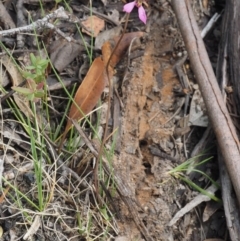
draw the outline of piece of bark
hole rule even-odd
[[[237,202],[236,197],[234,193],[230,178],[226,169],[226,167],[222,157],[221,153],[218,153],[218,157],[220,174],[222,190],[222,196],[227,225],[231,239],[231,241],[240,241],[240,234],[239,232],[240,228],[240,224],[239,219],[240,215],[239,210],[237,206]]]
[[[240,84],[239,80],[240,76],[240,51],[239,47],[240,29],[240,1],[238,0],[226,0],[225,14],[224,18],[226,23],[225,24],[226,27],[223,28],[224,31],[223,34],[226,35],[226,41],[228,41],[227,49],[227,53],[229,60],[229,68],[230,76],[229,76],[233,86],[235,100],[238,107],[238,114],[240,114]]]
[[[185,44],[190,60],[192,69],[194,73],[202,94],[214,132],[216,136],[220,149],[223,156],[229,173],[237,196],[238,202],[240,205],[240,167],[239,163],[240,155],[240,150],[239,143],[234,126],[233,125],[222,96],[208,56],[202,39],[189,1],[187,0],[182,1],[176,0],[172,0],[172,3]]]
[[[239,234],[240,226],[240,214],[237,205],[236,195],[234,193],[233,187],[228,173],[226,169],[226,165],[224,164],[222,155],[220,151],[218,151],[218,156],[219,168],[221,183],[221,190],[226,221],[230,236],[232,241],[240,241],[240,232]],[[231,15],[233,4],[232,6],[232,1],[229,1],[226,6],[224,15],[222,23],[222,33],[221,40],[219,45],[218,60],[216,73],[220,88],[222,92],[224,100],[226,100],[227,96],[225,91],[225,87],[229,85],[229,70],[234,68],[228,68],[228,66],[232,64],[229,60],[232,59],[232,56],[229,56],[229,48],[234,47],[232,46],[233,42],[229,41],[229,33],[228,29],[231,24],[232,19]],[[239,92],[235,93],[235,101],[237,104],[237,95],[239,95]],[[235,81],[233,84],[234,85],[238,84]],[[235,91],[238,88],[234,88]]]

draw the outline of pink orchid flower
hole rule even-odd
[[[123,6],[123,11],[129,13],[131,13],[133,9],[135,6],[138,7],[138,11],[139,19],[145,24],[146,24],[147,18],[145,10],[142,5],[142,4],[137,1],[139,0],[135,0],[135,1],[128,3]]]

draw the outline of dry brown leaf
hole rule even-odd
[[[100,57],[96,58],[92,64],[87,74],[79,88],[74,98],[75,103],[72,104],[68,115],[70,119],[73,119],[78,121],[90,112],[94,107],[97,103],[103,91],[105,86],[108,81],[105,74],[105,69],[112,52],[119,39],[119,37],[111,41],[104,42],[102,49],[103,59]],[[120,60],[133,39],[137,37],[143,36],[144,32],[137,32],[133,33],[128,33],[124,35],[117,49],[115,50],[110,62],[109,69],[109,78],[111,79],[114,73],[114,68]],[[71,120],[68,120],[59,146],[59,150],[61,151],[62,145],[69,130],[72,126]],[[80,107],[81,111],[78,111]]]
[[[117,26],[120,26],[121,24],[120,18],[120,14],[119,11],[115,10],[117,9],[113,9],[109,12],[108,13],[108,18],[112,20],[116,25],[117,23]]]
[[[115,51],[114,52],[109,64],[109,66],[108,71],[110,80],[114,74],[114,69],[117,64],[123,56],[125,53],[131,42],[134,38],[138,38],[144,35],[144,33],[142,32],[134,32],[130,33],[126,33],[121,40],[121,41],[116,49],[114,50],[115,44],[116,45],[118,42],[120,37],[117,37],[111,40],[107,41],[102,45],[102,49],[103,59],[105,67],[106,67],[109,59],[113,50]]]
[[[146,33],[142,32],[130,32],[132,33],[128,33],[124,34],[124,35],[118,47],[115,51],[113,57],[111,59],[110,63],[112,67],[115,67],[116,65],[120,60],[125,53],[131,43],[134,38],[139,38],[141,37]],[[114,39],[116,45],[120,37]]]
[[[69,118],[73,119],[78,121],[90,112],[94,107],[97,103],[104,89],[106,82],[104,74],[105,72],[104,63],[100,56],[93,61],[93,62],[89,70],[82,83],[78,89],[74,98],[74,103],[71,105],[69,113]],[[70,119],[69,121],[68,119],[66,127],[61,140],[60,147],[61,147],[66,135],[71,127],[72,123]],[[81,109],[81,111],[78,110]]]
[[[60,39],[58,40],[53,42],[51,46],[50,47],[50,57],[53,64],[56,69],[60,72],[62,72],[64,68],[68,66],[82,51],[83,50],[83,46],[72,42],[68,42],[65,40]]]
[[[36,215],[33,222],[32,222],[31,226],[26,233],[23,238],[23,240],[30,240],[33,235],[36,234],[36,233],[38,230],[41,224],[41,219],[39,215]]]
[[[0,59],[0,84],[2,87],[6,87],[10,82],[11,84],[11,81],[8,74],[7,73],[7,72],[2,62],[2,59]]]
[[[101,19],[95,16],[91,16],[86,20],[82,22],[83,26],[85,26],[87,30],[88,29],[90,30],[88,31],[84,30],[86,29],[82,29],[82,32],[84,32],[89,35],[93,37],[96,37],[100,32],[100,31],[104,29],[105,25],[105,24],[104,20]]]
[[[100,33],[99,34],[96,38],[95,41],[95,48],[101,50],[102,47],[105,42],[108,41],[113,38],[117,36],[121,35],[122,28],[120,24],[119,26],[109,29],[105,30]]]
[[[5,68],[7,72],[10,77],[13,86],[17,86],[21,84],[23,82],[23,78],[19,71],[13,62],[10,57],[6,56],[2,56],[0,61],[1,63]],[[33,115],[33,114],[29,106],[29,102],[28,101],[24,96],[17,93],[16,92],[13,96],[14,100],[15,100],[16,104],[19,108],[28,118],[32,119]]]
[[[123,37],[116,50],[115,50],[113,55],[110,61],[110,65],[113,69],[114,68],[123,56],[125,53],[131,42],[134,38],[138,38],[143,36],[144,34],[144,32],[133,32],[129,33],[125,33]],[[120,37],[116,37],[111,41],[109,41],[103,44],[102,48],[103,60],[105,64],[106,65],[110,56],[112,51],[113,51],[114,47],[117,43]]]
[[[213,214],[220,208],[222,207],[222,203],[220,202],[216,202],[212,200],[208,202],[207,203],[204,210],[202,217],[203,222],[204,222],[208,221]]]
[[[10,78],[12,82],[13,86],[17,86],[21,83],[23,82],[23,78],[19,71],[9,56],[5,55],[7,56],[2,56],[0,60],[1,65],[3,65],[6,70],[6,71],[10,77]],[[1,79],[3,77],[1,76],[0,76]]]

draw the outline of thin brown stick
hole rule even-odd
[[[10,91],[2,97],[0,99],[0,103],[2,103],[12,96],[15,92],[15,90],[12,90]],[[24,86],[27,82],[25,79],[24,81],[17,86],[18,87],[20,87]]]
[[[208,111],[208,115],[210,120],[222,153],[236,193],[239,205],[240,203],[240,167],[239,163],[240,155],[240,150],[239,143],[236,132],[224,102],[215,76],[208,56],[195,19],[193,13],[189,0],[180,1],[178,0],[172,0],[172,3],[185,44],[190,60],[192,69],[194,73],[199,86]]]

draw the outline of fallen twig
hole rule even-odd
[[[66,12],[63,7],[61,7],[59,8],[53,12],[47,15],[43,18],[36,21],[29,25],[21,27],[0,31],[0,37],[3,36],[7,36],[16,34],[21,33],[31,32],[35,30],[40,29],[46,28],[53,29],[60,35],[69,41],[72,41],[72,38],[69,37],[64,34],[61,30],[56,28],[53,24],[52,24],[48,22],[52,19],[62,19],[67,20],[67,21],[76,23],[77,21],[78,20],[71,15]]]
[[[181,31],[190,60],[192,69],[198,82],[204,100],[207,108],[209,117],[219,145],[222,153],[238,199],[238,203],[240,204],[240,167],[239,163],[240,155],[240,150],[239,143],[236,132],[224,102],[215,76],[201,36],[189,2],[188,0],[181,1],[177,0],[172,0],[172,4],[177,17],[179,26]]]
[[[222,15],[218,13],[215,13],[212,17],[208,23],[202,31],[201,33],[201,37],[204,38],[210,30],[220,17]]]
[[[236,196],[232,194],[234,193],[233,187],[223,159],[222,153],[218,150],[218,157],[219,169],[221,184],[221,190],[224,209],[225,216],[226,218],[226,222],[230,236],[232,241],[240,241],[240,232],[239,234],[240,226],[240,214],[238,210]],[[226,93],[225,88],[229,83],[228,79],[228,75],[229,57],[227,51],[227,46],[230,44],[228,40],[228,31],[225,31],[229,28],[228,24],[230,23],[230,12],[228,8],[226,8],[223,20],[222,36],[221,39],[218,58],[217,69],[216,73],[220,88],[221,89],[224,101],[226,102],[227,98],[227,94]]]
[[[240,239],[240,232],[239,234],[240,226],[240,221],[239,223],[240,217],[239,210],[237,206],[237,201],[235,195],[233,195],[233,189],[231,181],[221,154],[222,153],[218,153],[218,159],[220,171],[221,185],[223,205],[224,205],[224,211],[227,225],[231,239],[231,241],[239,241]]]
[[[203,202],[210,201],[211,199],[210,197],[204,194],[199,194],[191,201],[187,204],[180,210],[178,211],[169,223],[168,226],[172,226],[173,225],[183,216],[194,208],[196,207]],[[214,195],[214,194],[218,189],[219,188],[214,185],[216,184],[212,184],[211,186],[206,189],[206,191],[210,194]]]
[[[157,148],[153,146],[150,146],[149,148],[152,155],[160,157],[165,159],[170,160],[173,162],[179,163],[178,162],[180,161],[175,158],[167,154],[162,152]]]

